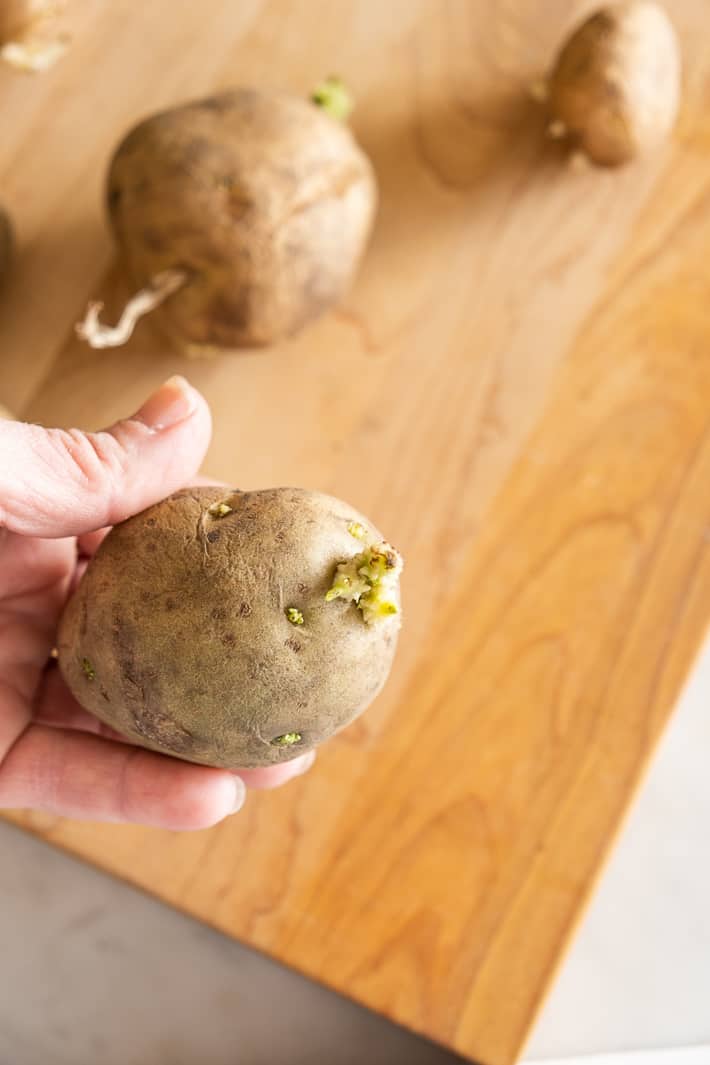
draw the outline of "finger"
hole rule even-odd
[[[239,769],[234,771],[244,782],[249,789],[268,790],[279,787],[290,780],[307,772],[315,762],[316,751],[309,751],[285,763],[267,767],[251,769]]]
[[[81,535],[77,539],[77,549],[80,557],[92,558],[103,541],[110,531],[111,527],[107,526]],[[191,480],[191,484],[199,486],[226,486],[226,483],[201,474],[196,474]]]
[[[20,536],[4,531],[0,526],[0,597],[3,601],[16,600],[12,605],[12,611],[26,612],[31,601],[35,608],[31,611],[35,616],[46,615],[63,605],[66,596],[70,577],[76,558],[76,546],[73,538],[57,539],[46,539]],[[0,467],[3,458],[0,450]]]
[[[80,706],[66,685],[55,663],[45,669],[39,689],[35,698],[33,718],[37,723],[52,726],[83,731],[124,742],[129,743],[127,739]]]
[[[90,558],[94,555],[110,530],[110,525],[81,535],[77,539],[77,551],[80,557]],[[194,483],[197,483],[198,478],[194,478]]]
[[[0,421],[0,453],[4,457],[0,470],[0,525],[27,536],[58,537],[77,535],[113,524],[141,510],[188,483],[194,477],[208,447],[211,429],[209,410],[203,397],[181,377],[172,377],[143,406],[135,415],[102,432],[86,433],[76,430],[46,429],[38,426]]]
[[[33,725],[16,742],[0,767],[0,808],[28,808],[44,810],[61,816],[112,822],[127,822],[174,830],[195,830],[212,826],[241,807],[245,795],[244,782],[227,771],[192,765],[138,748],[79,732]]]
[[[84,557],[80,557],[77,562],[73,573],[71,577],[69,588],[69,594],[72,594],[77,588],[87,569],[89,560]]]
[[[35,719],[38,723],[90,732],[128,744],[132,743],[131,739],[123,736],[82,708],[71,693],[55,665],[46,670],[35,705]],[[315,761],[316,752],[312,750],[282,764],[262,768],[234,770],[235,775],[239,776],[248,788],[262,790],[273,789],[308,771]]]
[[[77,548],[79,556],[83,558],[92,558],[111,529],[110,525],[81,535],[77,539]],[[191,480],[191,484],[198,486],[222,486],[226,487],[226,482],[216,480],[213,478],[200,474],[196,474]]]

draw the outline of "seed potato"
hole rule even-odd
[[[326,740],[360,714],[382,688],[392,664],[400,622],[399,579],[401,559],[366,518],[341,501],[318,493],[289,488],[247,492],[201,487],[181,491],[114,528],[103,543],[66,608],[59,631],[59,664],[66,682],[81,705],[138,744],[190,761],[231,768],[266,765],[284,761]]]
[[[664,9],[653,0],[627,0],[601,9],[584,22],[569,38],[560,52],[547,84],[551,134],[562,137],[596,164],[611,167],[623,164],[654,147],[669,135],[676,120],[680,98],[681,64],[679,47],[674,28]]]
[[[110,165],[107,194],[109,215],[127,275],[144,300],[139,313],[150,309],[177,346],[196,356],[245,347],[265,346],[295,333],[341,298],[353,278],[372,226],[377,198],[373,168],[346,126],[312,102],[286,93],[242,89],[223,93],[159,113],[138,124],[120,144]],[[126,340],[135,322],[130,312],[118,329],[101,329],[95,305],[78,332],[95,347],[113,346]]]

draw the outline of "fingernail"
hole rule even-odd
[[[153,393],[134,416],[134,420],[139,421],[155,431],[167,429],[185,420],[195,411],[197,404],[196,394],[184,377],[175,374],[164,382],[157,391]]]
[[[312,766],[316,758],[316,750],[312,750],[307,752],[302,756],[296,769],[295,768],[294,776],[298,776],[307,772]]]
[[[236,813],[243,807],[246,797],[246,787],[242,779],[238,777],[234,777],[234,798],[232,810],[232,813]]]

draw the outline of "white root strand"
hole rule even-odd
[[[67,38],[56,38],[49,40],[30,40],[26,42],[9,42],[0,48],[0,58],[16,69],[29,73],[40,73],[50,68],[65,52],[69,43]]]
[[[183,285],[187,279],[187,275],[183,270],[169,269],[155,275],[149,286],[139,291],[126,304],[116,325],[108,326],[100,323],[99,316],[103,306],[102,302],[89,303],[84,320],[75,326],[77,335],[83,340],[87,341],[92,348],[99,349],[119,346],[127,342],[131,336],[139,319],[154,310]]]
[[[60,19],[67,6],[66,0],[26,0],[24,4],[11,3],[9,15],[11,23],[8,27],[8,13],[5,14],[4,35],[0,49],[0,58],[14,68],[27,73],[39,73],[47,70],[63,55],[70,43],[70,36],[62,31]],[[21,9],[12,16],[12,11],[17,8]]]

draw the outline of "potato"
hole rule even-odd
[[[164,301],[155,316],[177,345],[192,354],[208,354],[219,350],[267,345],[291,335],[340,299],[351,281],[367,241],[376,207],[376,185],[371,165],[346,126],[309,101],[285,93],[240,89],[181,106],[146,119],[130,132],[117,149],[108,173],[108,211],[126,271],[142,300],[140,314]],[[78,330],[95,347],[123,343],[135,323],[131,315],[114,330],[100,328],[96,306]]]
[[[19,69],[31,72],[37,72],[48,68],[62,55],[66,47],[66,39],[58,32],[57,17],[66,5],[65,0],[0,0],[0,53],[3,59]]]
[[[366,519],[341,501],[315,492],[286,488],[250,492],[204,487],[183,490],[111,530],[66,607],[59,630],[59,665],[70,690],[85,708],[138,744],[190,761],[227,768],[260,766],[284,761],[326,740],[364,710],[384,684],[392,664],[400,621],[399,578],[401,559]]]
[[[651,0],[630,0],[600,10],[581,25],[565,43],[554,66],[547,86],[552,134],[565,137],[594,163],[604,166],[617,166],[654,147],[668,135],[676,120],[679,105],[681,68],[679,47],[674,29],[663,8]]]

